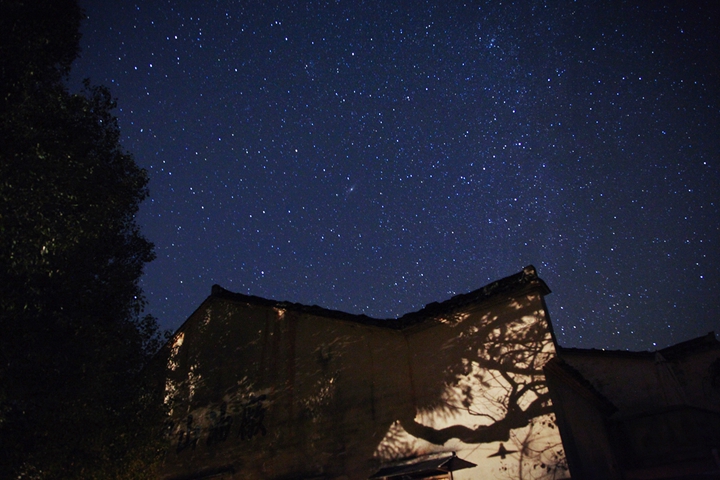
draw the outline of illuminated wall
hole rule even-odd
[[[487,478],[569,478],[541,367],[556,353],[542,297],[549,291],[530,266],[522,272],[472,292],[394,320],[384,321],[321,309],[233,294],[217,288],[172,339],[167,362],[166,398],[171,410],[172,423],[165,478],[188,478],[214,474],[221,478],[289,479],[294,478],[329,478],[366,479],[383,466],[420,460],[451,451],[478,466],[454,472],[454,479]]]

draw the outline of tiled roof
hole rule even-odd
[[[442,302],[434,302],[427,305],[419,311],[408,313],[398,318],[380,319],[328,309],[314,305],[310,306],[290,302],[273,300],[231,292],[217,285],[213,285],[211,295],[208,300],[215,298],[251,304],[285,309],[305,314],[348,321],[394,329],[401,329],[421,323],[426,319],[433,318],[471,304],[479,304],[498,299],[508,298],[532,291],[536,291],[543,295],[551,292],[543,280],[539,278],[534,266],[528,266],[518,273],[504,278],[468,293],[457,295]]]

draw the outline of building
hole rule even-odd
[[[170,442],[161,477],[167,480],[216,479],[484,479],[553,479],[670,480],[720,479],[720,344],[713,333],[654,352],[611,351],[557,347],[544,299],[550,291],[531,266],[523,271],[473,291],[395,319],[382,320],[320,308],[231,293],[218,286],[173,336],[163,361],[166,401],[170,411]]]
[[[720,479],[720,344],[712,333],[653,352],[610,351],[567,348],[557,348],[558,356],[546,365],[545,371],[570,468],[574,477],[586,479]]]
[[[176,333],[168,346],[165,392],[172,418],[171,446],[164,465],[163,479],[229,478],[285,479],[480,478],[569,478],[543,367],[557,354],[544,300],[550,290],[530,266],[517,274],[397,319],[384,320],[232,293],[215,286],[211,294]]]

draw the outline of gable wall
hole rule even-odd
[[[167,390],[172,412],[172,430],[164,478],[187,478],[198,474],[225,472],[226,478],[366,478],[384,464],[434,453],[457,451],[459,456],[479,464],[476,468],[456,472],[455,478],[518,478],[518,467],[538,472],[537,466],[548,459],[523,458],[521,463],[517,452],[505,458],[491,457],[503,441],[508,450],[525,451],[523,444],[562,449],[549,409],[549,400],[520,426],[504,421],[502,394],[507,397],[510,387],[503,374],[522,385],[536,383],[512,404],[524,410],[546,392],[541,367],[555,353],[540,294],[530,294],[481,306],[468,306],[402,331],[309,314],[305,312],[210,297],[176,335],[168,363]],[[491,371],[485,361],[508,365],[525,362],[531,374]],[[531,476],[527,472],[522,478],[542,478],[546,474]]]

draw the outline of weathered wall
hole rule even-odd
[[[203,473],[224,473],[230,478],[366,478],[380,467],[394,461],[454,450],[459,456],[478,464],[476,468],[455,472],[455,478],[564,478],[562,446],[553,418],[542,367],[555,352],[540,293],[530,291],[514,298],[502,298],[445,312],[402,331],[308,312],[301,309],[210,297],[176,334],[168,362],[167,392],[173,423],[164,477],[181,478]],[[494,456],[502,443],[509,454]]]
[[[535,294],[469,308],[439,316],[432,325],[422,324],[406,332],[413,392],[412,408],[405,408],[398,412],[398,421],[376,454],[384,460],[392,459],[379,453],[385,450],[401,452],[407,456],[418,455],[441,449],[457,452],[460,457],[478,464],[478,468],[456,472],[455,478],[562,478],[566,476],[563,450],[554,419],[542,367],[554,354],[554,346],[540,296]],[[515,452],[503,458],[495,455],[502,445],[506,450]]]
[[[720,411],[720,346],[711,344],[693,353],[677,357],[669,356],[667,363],[682,390],[684,403],[702,408]]]
[[[673,346],[655,353],[647,352],[608,352],[589,350],[563,349],[561,355],[564,360],[583,375],[593,386],[599,392],[605,396],[622,411],[627,414],[676,405],[686,405],[713,410],[717,410],[720,403],[720,378],[714,377],[712,369],[715,361],[720,363],[720,346],[711,334],[707,339],[701,337],[685,351],[679,352]]]
[[[597,391],[611,400],[616,407],[624,411],[641,411],[651,407],[658,407],[664,405],[664,399],[658,385],[656,366],[652,357],[635,355],[634,352],[619,352],[616,356],[610,355],[601,356],[590,353],[573,353],[563,354],[562,358],[585,377]]]
[[[623,476],[612,442],[607,430],[608,416],[615,411],[614,407],[595,393],[583,380],[578,380],[579,374],[565,367],[562,362],[555,361],[545,369],[548,383],[556,413],[556,419],[562,438],[568,462],[574,477],[586,480],[621,480]]]
[[[714,452],[720,448],[720,345],[712,333],[654,352],[637,352],[561,349],[558,355],[563,361],[550,363],[548,380],[552,390],[559,422],[573,474],[581,478],[685,478],[705,476],[715,478],[720,473]],[[571,369],[577,378],[554,376],[554,367],[561,363]],[[613,466],[611,471],[603,472],[609,466]],[[603,403],[612,407],[604,408]]]

